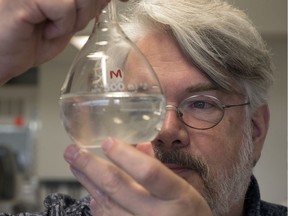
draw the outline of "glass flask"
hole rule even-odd
[[[75,143],[86,148],[98,148],[107,137],[115,137],[129,144],[134,144],[148,142],[154,139],[161,127],[163,121],[165,109],[165,101],[159,81],[150,64],[134,43],[126,36],[117,21],[116,6],[114,0],[108,4],[107,10],[103,10],[99,20],[95,22],[95,26],[88,40],[76,57],[72,65],[61,90],[60,105],[61,118],[65,129]]]

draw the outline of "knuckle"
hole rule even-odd
[[[156,164],[147,162],[143,166],[140,173],[139,180],[140,181],[143,183],[148,184],[155,182],[159,177],[159,175],[158,166],[156,166],[154,165]]]
[[[103,178],[102,178],[103,180],[101,186],[106,192],[107,194],[112,195],[116,193],[121,189],[123,182],[124,177],[122,172],[112,165],[109,165],[105,171],[106,172],[102,174]]]
[[[92,158],[92,154],[91,156],[88,152],[81,150],[80,150],[78,154],[74,163],[75,166],[79,169],[84,171],[87,170],[88,167],[91,162]]]
[[[77,20],[76,24],[74,28],[75,31],[79,31],[83,29],[87,26],[87,22],[82,20]]]

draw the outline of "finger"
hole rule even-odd
[[[145,208],[147,205],[151,206],[157,200],[140,185],[124,172],[110,162],[94,155],[90,152],[85,151],[80,149],[77,146],[73,145],[67,148],[64,155],[66,161],[70,163],[73,173],[77,179],[81,182],[93,197],[97,197],[97,192],[94,188],[100,188],[102,192],[118,205],[124,210],[128,212],[132,212],[135,214],[139,214],[144,212],[150,209]],[[138,202],[142,202],[140,203],[144,204],[139,206]],[[133,204],[134,202],[138,203]]]
[[[138,150],[152,157],[154,157],[154,152],[152,146],[152,144],[150,143],[145,143],[141,144],[137,144],[136,147]]]
[[[97,0],[99,1],[91,0],[76,0],[77,10],[77,18],[75,28],[76,31],[78,31],[82,29],[87,25],[90,20],[94,18],[98,19],[98,18],[101,13],[101,12],[107,5],[110,1],[111,0]],[[123,2],[127,2],[129,0],[120,0]]]
[[[181,178],[176,175],[157,160],[141,152],[136,149],[113,138],[109,138],[103,143],[102,147],[107,157],[124,170],[136,180],[143,186],[152,194],[156,197],[167,200],[168,199],[175,199],[179,197],[189,189],[189,185]],[[133,161],[133,163],[127,163],[127,161]]]
[[[100,192],[99,191],[99,196],[94,199],[91,200],[90,205],[90,209],[93,215],[96,216],[102,216],[106,215],[113,216],[131,216],[133,215],[120,207],[110,199],[108,198]]]
[[[72,168],[71,169],[71,170],[73,174],[77,179],[86,189],[91,195],[94,199],[91,201],[90,205],[91,211],[94,216],[100,216],[98,215],[105,216],[103,215],[115,216],[113,215],[122,216],[130,216],[134,215],[126,208],[122,207],[119,205],[111,198],[98,188],[97,187],[93,182],[82,173]]]
[[[76,31],[78,31],[84,28],[88,24],[91,19],[96,18],[100,15],[101,11],[107,4],[108,3],[104,0],[97,0],[99,1],[93,0],[76,0],[77,18],[74,29]]]
[[[50,39],[58,37],[72,32],[74,28],[76,20],[76,6],[74,0],[48,0],[50,1],[42,0],[38,0],[33,4],[24,5],[29,9],[26,8],[26,17],[23,18],[28,22],[32,24],[36,24],[43,23],[45,27],[44,28],[44,38]]]
[[[93,199],[90,201],[90,210],[93,216],[104,216],[105,214],[103,208],[102,209],[101,205],[97,204],[99,203]]]

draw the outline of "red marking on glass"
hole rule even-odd
[[[122,73],[121,69],[118,69],[117,72],[116,72],[112,70],[110,72],[110,79],[114,78],[113,77],[114,75],[117,79],[118,77],[122,78]]]

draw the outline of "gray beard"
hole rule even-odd
[[[238,161],[235,162],[231,170],[224,170],[218,171],[218,173],[211,178],[206,181],[207,190],[205,191],[203,195],[210,207],[214,216],[219,216],[226,215],[230,212],[231,208],[237,204],[240,200],[244,198],[248,188],[252,174],[253,170],[253,145],[251,133],[251,125],[247,122],[243,132],[243,136],[239,153]]]
[[[247,191],[252,173],[253,168],[252,145],[251,141],[247,139],[243,139],[242,143],[242,147],[239,153],[239,161],[234,164],[231,170],[221,170],[204,184],[206,185],[206,190],[203,195],[210,207],[214,216],[219,216],[226,215],[230,212],[231,208],[237,204],[240,200],[244,198]]]
[[[220,170],[216,173],[211,174],[211,171],[203,159],[196,158],[188,153],[178,151],[166,152],[154,146],[155,157],[164,163],[174,163],[186,167],[188,167],[196,171],[201,177],[204,183],[205,189],[201,192],[211,209],[214,216],[221,216],[226,215],[230,212],[232,207],[236,205],[240,200],[244,198],[251,178],[253,167],[253,146],[251,132],[251,125],[247,122],[243,132],[243,136],[241,144],[241,148],[239,152],[239,156],[232,167],[232,169]]]

